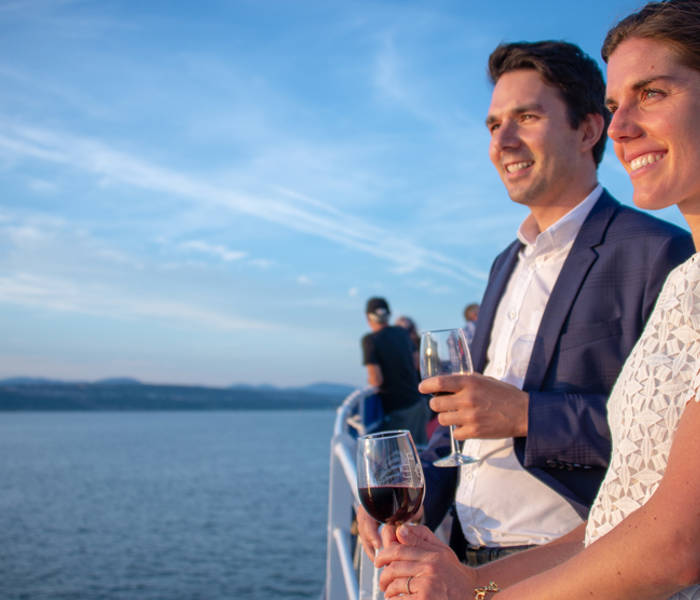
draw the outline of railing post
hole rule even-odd
[[[347,457],[354,442],[347,433],[336,434],[331,443],[331,461],[329,483],[329,498],[327,534],[326,596],[326,600],[357,600],[359,592],[352,562],[351,537],[350,527],[355,494],[346,474]],[[350,466],[354,469],[354,461]]]
[[[338,409],[330,449],[329,498],[328,503],[326,577],[324,592],[324,600],[359,600],[358,575],[353,564],[352,537],[350,529],[356,497],[356,467],[355,462],[356,440],[350,433],[350,428],[347,424],[349,418],[358,411],[359,407],[372,388],[353,392]]]

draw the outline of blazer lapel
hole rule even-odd
[[[512,272],[517,262],[518,253],[523,246],[517,239],[501,254],[494,265],[492,276],[482,299],[473,340],[470,347],[475,371],[481,373],[485,367],[487,351],[490,341],[495,314]]]
[[[523,386],[523,390],[539,390],[549,367],[564,324],[570,312],[580,288],[598,255],[594,248],[600,244],[610,221],[620,204],[604,190],[581,227],[548,300],[537,335]]]

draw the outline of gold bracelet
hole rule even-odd
[[[488,585],[474,588],[474,600],[485,600],[487,592],[496,592],[501,591],[499,587],[495,582],[491,581]]]

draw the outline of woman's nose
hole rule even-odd
[[[638,137],[643,131],[637,120],[634,116],[633,110],[626,107],[618,107],[613,114],[608,129],[608,135],[614,142],[619,142]]]

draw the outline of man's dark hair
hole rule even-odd
[[[567,42],[559,41],[542,41],[538,42],[518,42],[499,45],[490,55],[488,65],[489,77],[494,86],[502,75],[510,71],[525,69],[531,69],[537,71],[546,83],[558,89],[567,107],[568,119],[572,128],[577,129],[588,114],[601,114],[604,119],[604,129],[600,138],[593,148],[593,158],[597,166],[602,159],[606,142],[610,114],[605,105],[605,84],[602,73],[596,62],[575,45]]]
[[[368,299],[365,312],[370,320],[377,323],[384,324],[388,323],[390,315],[390,309],[387,301],[381,297],[373,297]]]

